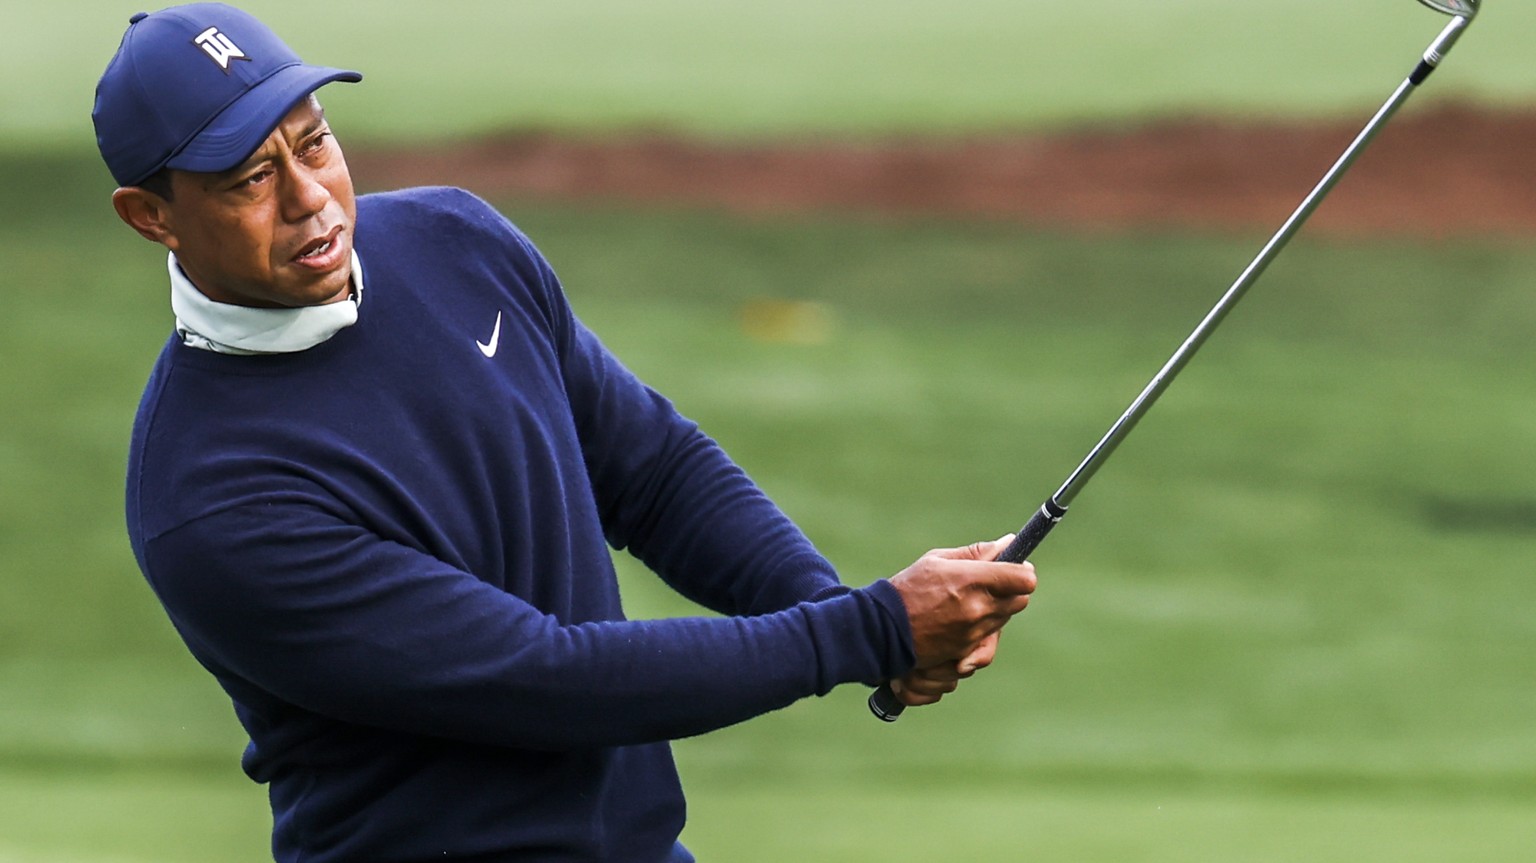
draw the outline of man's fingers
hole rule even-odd
[[[986,546],[985,556],[980,559],[989,560],[994,560],[1005,550],[1011,545],[1017,535],[1011,533],[989,543],[979,544]]]
[[[1034,591],[1037,585],[1037,577],[1034,565],[1026,561],[1018,564],[998,563],[990,563],[985,574],[977,581],[996,597],[1026,596]]]
[[[892,690],[907,705],[929,704],[958,689],[961,677],[957,672],[954,663],[947,663],[941,666],[913,671],[898,681],[893,681]]]
[[[923,669],[945,665],[958,670],[960,660],[970,658],[963,671],[955,670],[957,678],[969,675],[990,663],[995,646],[977,653],[978,646],[990,638],[1014,616],[1026,608],[1037,581],[1033,564],[999,562],[992,559],[1014,540],[1006,536],[989,543],[978,543],[962,548],[933,550],[891,579],[910,614],[917,665]]]
[[[908,683],[916,685],[928,682],[937,684],[957,682],[963,678],[956,662],[948,662],[937,665],[913,670],[904,678]]]
[[[1015,534],[1009,534],[989,542],[980,542],[971,544],[965,550],[972,559],[983,561],[993,561],[1010,545],[1014,538]]]
[[[910,676],[903,681],[903,691],[916,695],[928,697],[938,697],[956,690],[959,684],[959,677],[951,676],[947,679],[933,679],[916,676]]]
[[[935,549],[924,556],[952,562],[941,565],[953,568],[967,579],[982,587],[992,594],[1000,597],[1032,593],[1037,585],[1035,567],[1029,562],[1016,563],[999,563],[992,560],[1012,542],[1012,534],[991,542],[976,543],[963,548]]]
[[[1001,633],[1001,629],[986,638],[969,654],[956,663],[956,673],[963,678],[969,677],[977,671],[990,665],[995,658]]]
[[[910,675],[905,679],[890,680],[889,684],[892,692],[900,702],[909,707],[926,705],[938,702],[944,693],[931,694],[917,691],[907,684],[912,679]]]
[[[1025,610],[1028,606],[1031,598],[1030,594],[1022,594],[1010,598],[1005,608],[1008,616],[1011,617]]]
[[[964,547],[956,548],[934,549],[927,553],[932,556],[950,559],[987,561],[994,560],[1012,542],[1014,535],[1010,534],[996,540],[988,542],[976,542]]]

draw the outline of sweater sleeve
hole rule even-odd
[[[800,601],[834,595],[844,591],[831,564],[714,440],[676,412],[670,402],[639,382],[580,323],[576,323],[576,349],[567,363],[567,376],[587,464],[609,543],[633,554],[681,594],[723,614],[760,614],[784,609]]]
[[[896,590],[884,581],[825,600],[751,618],[595,622],[564,626],[521,600],[420,552],[380,538],[303,501],[279,498],[203,516],[147,543],[145,573],[190,647],[248,706],[291,705],[343,721],[454,739],[539,750],[621,745],[690,736],[737,722],[844,683],[896,676],[911,662],[903,649],[904,610]]]
[[[614,547],[630,551],[677,591],[706,607],[727,615],[760,614],[781,610],[803,601],[836,596],[846,592],[832,566],[801,531],[728,456],[718,444],[622,364],[573,313],[550,266],[526,240],[522,239],[550,312],[569,400],[607,538]]]

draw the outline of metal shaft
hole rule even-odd
[[[1411,76],[1403,81],[1314,188],[1161,369],[1051,498],[1060,508],[1065,509],[1150,408],[1300,228],[1359,155],[1435,66],[1469,22],[1466,18],[1455,17],[1448,25],[1426,54],[1424,60]]]
[[[1071,502],[1146,413],[1299,229],[1378,132],[1420,84],[1427,79],[1469,24],[1470,17],[1457,14],[1428,48],[1414,71],[1400,84],[1314,188],[1127,409],[1064,482],[1023,527],[997,560],[1023,562],[1064,515]],[[895,721],[905,709],[886,683],[870,695],[869,706],[875,716],[885,721]],[[1456,14],[1452,9],[1431,3],[1434,8]],[[1477,3],[1468,3],[1474,13]]]

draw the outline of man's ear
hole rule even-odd
[[[174,251],[175,237],[172,227],[169,203],[154,193],[139,187],[121,187],[112,194],[113,207],[122,221],[146,239],[166,246]]]

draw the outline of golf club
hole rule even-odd
[[[1477,14],[1481,0],[1419,0],[1423,5],[1454,17],[1425,52],[1421,61],[1370,120],[1336,162],[1128,408],[1053,495],[1044,502],[997,559],[1015,563],[1024,561],[1064,516],[1071,502],[1151,407],[1216,328],[1297,231],[1372,139],[1419,85],[1429,77]],[[875,690],[869,698],[869,708],[881,721],[894,722],[905,709],[887,682]]]

